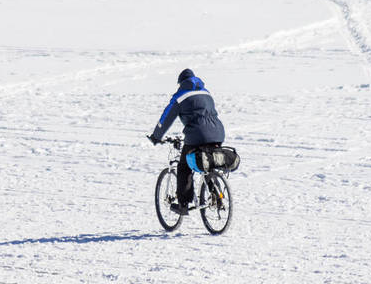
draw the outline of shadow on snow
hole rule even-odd
[[[89,234],[81,234],[77,236],[71,236],[55,237],[30,239],[16,240],[4,242],[0,242],[0,246],[14,245],[18,245],[32,243],[75,243],[82,244],[100,242],[111,242],[129,240],[134,240],[161,239],[170,239],[176,237],[180,237],[184,235],[180,234],[176,234],[172,236],[166,234],[138,234],[139,230],[135,230],[129,232],[115,235],[109,234],[105,235]]]

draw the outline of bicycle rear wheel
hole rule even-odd
[[[210,233],[215,235],[224,233],[229,227],[231,222],[232,214],[232,199],[230,187],[226,179],[219,172],[213,172],[208,174],[207,178],[209,186],[207,186],[204,182],[201,188],[200,197],[200,204],[208,206],[200,210],[202,220],[206,228]]]
[[[173,231],[177,229],[181,225],[183,217],[182,215],[179,215],[170,210],[170,204],[178,201],[176,193],[177,185],[177,178],[176,174],[174,170],[169,171],[166,167],[160,174],[157,181],[155,192],[155,201],[156,211],[159,221],[163,228],[167,231]]]

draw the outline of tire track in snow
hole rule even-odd
[[[180,57],[188,58],[193,55],[190,53],[171,53],[149,52],[124,52],[120,54],[118,52],[109,63],[102,64],[98,64],[97,67],[68,72],[57,75],[36,79],[27,80],[15,83],[0,85],[0,94],[12,95],[27,91],[35,92],[41,88],[76,82],[85,82],[94,78],[115,73],[123,73],[128,72],[134,69],[138,69],[164,63],[173,61]],[[30,49],[28,50],[19,48],[21,52],[26,54],[38,52],[39,53],[44,53],[56,55],[57,54],[65,53],[67,51],[59,50],[46,50],[40,49],[36,50]],[[98,50],[81,54],[81,52],[73,51],[68,51],[72,54],[79,56],[92,57],[94,54],[98,56],[102,52]],[[129,79],[135,79],[139,75],[125,75],[123,76]],[[7,50],[0,46],[0,52],[2,49]]]
[[[47,87],[76,83],[93,81],[93,79],[114,74],[120,74],[119,79],[113,80],[114,83],[122,80],[143,78],[143,69],[147,69],[154,66],[176,63],[180,61],[185,62],[191,59],[197,58],[201,59],[220,58],[220,53],[214,50],[210,51],[175,51],[171,52],[155,51],[139,51],[131,52],[116,50],[99,50],[59,49],[29,48],[0,46],[0,53],[11,53],[18,52],[20,57],[25,56],[29,57],[50,56],[58,58],[65,56],[70,57],[83,58],[88,61],[95,60],[98,62],[96,67],[77,70],[62,73],[37,79],[31,79],[8,84],[0,84],[0,94],[9,96],[24,92],[40,92],[40,89]],[[108,80],[108,85],[113,82]],[[134,73],[133,70],[140,70]],[[106,56],[102,57],[103,52]]]
[[[301,27],[293,29],[279,31],[272,34],[265,39],[249,41],[239,45],[226,47],[219,49],[219,52],[238,52],[255,51],[278,52],[290,51],[294,50],[296,51],[306,49],[318,49],[321,43],[325,43],[329,42],[338,29],[339,25],[338,19],[334,18],[328,20],[317,22]]]
[[[107,65],[106,66],[72,72],[45,78],[38,80],[29,80],[22,82],[6,85],[0,86],[0,93],[9,94],[15,94],[26,91],[35,90],[44,87],[53,86],[74,81],[85,81],[92,78],[97,77],[103,74],[110,72],[115,72],[133,68],[140,67],[140,63],[131,63],[119,66],[115,66]]]
[[[332,0],[328,0],[334,4],[341,10],[342,19],[345,23],[345,27],[347,30],[347,38],[351,46],[353,51],[360,54],[364,59],[366,63],[365,70],[366,74],[371,78],[371,21],[369,24],[368,21],[371,16],[371,1],[365,1],[367,0],[358,1]]]

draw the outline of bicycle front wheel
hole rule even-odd
[[[200,197],[200,201],[201,205],[205,205],[207,206],[200,210],[202,220],[207,230],[212,234],[222,234],[229,228],[232,216],[232,199],[230,187],[227,181],[224,176],[217,172],[213,172],[208,174],[207,180],[209,181],[207,186],[204,182],[201,188]]]
[[[159,221],[163,228],[167,231],[173,231],[177,229],[181,225],[183,217],[182,215],[179,215],[170,210],[171,203],[177,202],[177,197],[176,193],[177,185],[177,178],[176,174],[174,170],[169,171],[166,167],[160,174],[157,181],[155,192],[155,201],[156,211]]]

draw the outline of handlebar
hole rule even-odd
[[[177,136],[175,138],[169,137],[164,137],[166,138],[159,143],[163,144],[167,143],[172,144],[175,149],[180,150],[181,148],[181,142],[184,140]]]
[[[176,138],[168,137],[164,137],[166,138],[158,142],[160,144],[165,144],[167,143],[172,144],[175,149],[179,150],[181,149],[181,145],[184,140],[185,139],[182,139],[178,136],[174,137]],[[149,138],[148,134],[147,137],[148,138]]]
[[[163,144],[168,143],[172,144],[176,143],[181,142],[184,140],[179,137],[177,135],[175,138],[169,137],[164,137],[166,138],[159,143]]]

